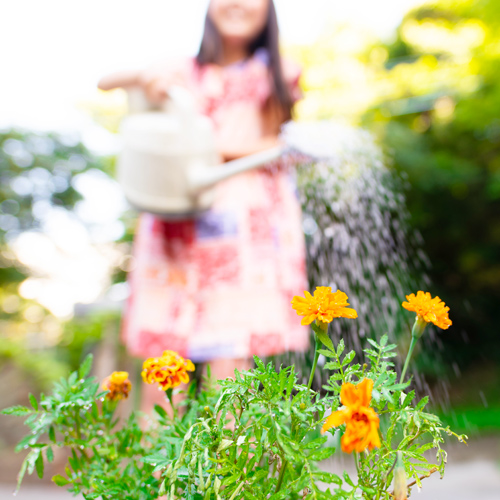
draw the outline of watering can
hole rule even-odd
[[[214,186],[219,182],[242,172],[260,167],[280,156],[285,148],[276,147],[266,151],[221,164],[215,145],[215,139],[210,120],[197,112],[193,96],[184,88],[174,87],[169,90],[169,98],[161,110],[141,112],[147,105],[140,89],[129,89],[129,102],[132,113],[123,120],[120,131],[123,143],[117,166],[118,179],[130,204],[139,210],[152,213],[166,219],[190,217],[210,208],[214,199]],[[136,114],[133,110],[142,110]]]

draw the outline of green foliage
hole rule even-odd
[[[0,338],[0,361],[3,366],[7,366],[12,363],[22,373],[23,377],[31,382],[34,390],[44,390],[50,388],[53,382],[64,375],[68,370],[67,364],[57,356],[53,350],[48,350],[39,351],[35,354],[26,348],[22,339]]]
[[[343,339],[335,347],[327,334],[315,326],[318,337],[317,347],[327,360],[323,368],[331,373],[323,395],[301,384],[294,366],[275,368],[272,363],[265,364],[256,356],[254,370],[235,372],[235,378],[220,381],[218,389],[205,379],[200,389],[192,381],[186,392],[186,399],[169,412],[157,404],[151,426],[140,425],[136,413],[121,420],[115,417],[116,402],[107,400],[94,378],[88,376],[92,358],[87,358],[78,370],[56,384],[50,396],[42,395],[39,402],[30,394],[31,408],[17,406],[3,410],[2,414],[26,417],[30,432],[17,446],[16,451],[30,449],[19,474],[19,484],[25,473],[44,475],[44,463],[53,459],[55,447],[70,449],[66,476],[53,476],[54,483],[88,499],[109,498],[128,500],[151,500],[163,495],[168,499],[178,498],[207,500],[322,499],[390,499],[396,453],[401,451],[407,478],[420,486],[421,480],[436,471],[443,475],[447,453],[441,447],[445,434],[453,434],[437,417],[424,411],[428,398],[415,402],[415,391],[408,391],[409,382],[398,383],[393,363],[395,344],[389,344],[386,334],[378,343],[372,340],[365,354],[371,365],[355,363],[355,351],[346,352]],[[371,405],[380,417],[381,447],[354,455],[358,473],[338,475],[322,470],[321,462],[336,453],[327,436],[319,435],[318,428],[329,410],[335,411],[341,404],[340,397],[342,384],[359,382],[366,377],[374,381]],[[424,453],[432,448],[436,451],[437,464],[430,462]]]
[[[444,337],[445,352],[461,366],[486,357],[498,363],[498,337],[495,319],[497,306],[500,300],[500,262],[498,258],[498,247],[500,243],[500,53],[498,49],[498,31],[500,27],[499,3],[489,0],[437,0],[410,12],[402,22],[395,42],[383,48],[388,56],[385,67],[378,75],[390,97],[380,95],[378,102],[365,116],[365,124],[376,130],[394,161],[394,166],[406,175],[411,186],[407,199],[414,225],[422,232],[426,251],[432,263],[431,278],[444,296],[453,313],[452,318],[457,331],[467,332],[470,343],[456,342],[456,336]],[[464,305],[464,290],[468,299]]]

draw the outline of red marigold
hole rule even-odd
[[[143,369],[141,373],[144,382],[151,384],[158,383],[161,389],[165,391],[178,386],[182,383],[189,383],[189,376],[187,371],[194,371],[194,365],[190,360],[185,359],[176,352],[167,350],[163,352],[162,356],[145,360],[143,364]]]
[[[102,385],[102,389],[109,391],[106,396],[107,399],[112,401],[129,398],[127,397],[131,389],[132,385],[128,377],[129,376],[128,372],[119,372],[115,371],[109,376],[104,379]]]

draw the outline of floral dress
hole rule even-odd
[[[297,196],[293,169],[279,161],[265,167],[238,175],[217,185],[215,201],[210,210],[193,219],[166,221],[145,212],[140,216],[133,249],[134,257],[129,279],[131,293],[126,308],[123,329],[123,339],[130,353],[142,357],[154,356],[166,349],[176,351],[194,361],[199,362],[220,358],[245,358],[278,354],[287,351],[304,351],[308,345],[308,329],[302,326],[290,303],[293,296],[307,288],[304,239],[301,227],[301,211]],[[262,108],[270,95],[271,89],[265,58],[258,54],[247,61],[222,68],[210,65],[199,67],[191,60],[176,68],[179,78],[197,97],[200,112],[211,118],[218,138],[235,144],[263,134],[260,121]],[[292,91],[296,90],[298,75],[285,67],[286,78]]]

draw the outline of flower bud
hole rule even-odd
[[[417,339],[421,337],[423,334],[427,325],[427,322],[419,315],[417,315],[412,329],[412,336]]]
[[[407,481],[406,476],[405,469],[402,457],[402,453],[398,450],[397,455],[396,464],[394,472],[394,496],[395,500],[407,500]]]

